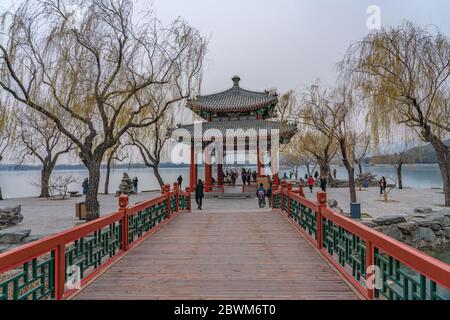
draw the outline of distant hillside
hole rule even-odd
[[[426,164],[437,163],[437,159],[436,154],[433,148],[430,144],[416,147],[410,149],[405,152],[405,163],[421,163]],[[376,156],[378,162],[382,162],[383,157],[389,157],[390,155],[384,156]],[[450,139],[443,142],[448,146],[450,146]],[[369,158],[368,161],[370,162],[372,158]]]

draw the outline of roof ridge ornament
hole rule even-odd
[[[239,87],[239,83],[241,79],[240,77],[236,75],[236,77],[235,75],[232,79],[233,83],[233,87]]]

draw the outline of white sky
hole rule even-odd
[[[331,84],[335,77],[335,66],[351,43],[361,38],[369,31],[366,26],[368,15],[366,11],[369,5],[378,5],[381,10],[382,25],[396,25],[407,19],[424,26],[435,23],[445,34],[450,35],[450,1],[446,0],[188,0],[135,0],[138,10],[142,7],[151,7],[160,19],[168,23],[180,15],[210,39],[204,77],[202,94],[218,91],[231,87],[231,77],[236,74],[242,77],[241,85],[249,89],[260,90],[275,88],[282,92],[295,88],[300,89],[319,78]],[[0,11],[10,7],[14,0],[0,0]]]
[[[361,38],[369,32],[366,23],[369,16],[366,12],[369,5],[378,5],[381,10],[381,21],[384,26],[400,24],[405,18],[423,26],[433,24],[439,27],[445,34],[450,35],[450,1],[446,0],[254,0],[157,0],[150,1],[136,0],[138,9],[151,6],[160,19],[167,23],[180,16],[210,39],[204,75],[202,94],[228,89],[231,85],[231,77],[236,74],[241,77],[241,85],[246,88],[256,90],[275,88],[281,93],[291,89],[301,89],[319,78],[326,83],[332,83],[336,75],[335,66],[351,43]],[[0,0],[0,11],[10,8],[13,0]]]

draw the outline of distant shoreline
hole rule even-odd
[[[27,171],[40,171],[43,166],[35,165],[24,165],[4,164],[0,164],[0,172]],[[71,170],[78,171],[87,170],[85,166],[80,164],[81,165],[59,165],[55,166],[55,171],[64,171]],[[110,170],[123,169],[143,169],[150,168],[142,164],[120,164],[115,166]],[[189,168],[189,164],[182,164],[178,165],[169,163],[163,163],[159,165],[159,169],[182,168]],[[404,166],[435,166],[439,163],[412,163],[410,164],[404,164]],[[364,164],[363,167],[375,167],[392,166],[391,164]],[[106,165],[101,164],[100,170],[106,170]],[[241,165],[241,166],[246,167],[253,167],[254,165],[249,164]],[[343,166],[338,164],[332,164],[332,166]],[[282,164],[281,165],[282,168],[286,168],[288,167]]]

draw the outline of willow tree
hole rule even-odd
[[[316,163],[312,155],[304,148],[302,136],[301,134],[296,134],[291,140],[287,146],[282,150],[283,160],[284,164],[293,172],[296,180],[299,178],[299,169],[301,166],[305,166],[309,176],[311,173],[311,165]]]
[[[450,147],[444,143],[445,139],[450,133],[450,94],[449,90],[450,60],[450,45],[447,37],[435,28],[422,28],[406,21],[403,25],[370,33],[364,39],[353,44],[349,49],[340,65],[345,75],[355,86],[363,91],[369,105],[369,120],[371,124],[373,137],[378,137],[380,130],[390,131],[399,124],[403,124],[415,131],[416,135],[425,142],[430,143],[437,155],[438,162],[443,181],[443,186],[446,206],[450,206]]]
[[[336,155],[338,150],[338,146],[333,136],[327,135],[320,131],[314,129],[312,130],[308,130],[304,132],[299,136],[300,142],[305,150],[313,157],[315,163],[319,165],[320,173],[321,177],[326,177],[331,184],[334,180],[330,167],[331,162]],[[311,175],[309,171],[307,175]]]
[[[148,93],[154,102],[155,109],[151,112],[158,112],[158,110],[169,107],[169,112],[167,112],[150,126],[143,129],[137,129],[133,128],[128,131],[128,144],[137,149],[145,165],[151,169],[161,188],[162,188],[165,183],[159,171],[159,166],[161,162],[164,148],[168,145],[171,130],[175,125],[175,119],[177,112],[177,101],[171,99],[167,99],[167,91],[153,91]],[[148,116],[144,114],[141,116],[145,117]]]
[[[197,86],[206,46],[205,39],[194,29],[179,18],[165,27],[150,13],[141,15],[133,11],[133,2],[129,0],[82,0],[74,1],[54,0],[30,1],[23,3],[16,12],[3,14],[3,35],[0,39],[0,86],[10,95],[27,107],[34,109],[53,121],[59,130],[73,142],[79,151],[79,155],[89,172],[89,186],[86,198],[87,220],[99,217],[99,204],[97,200],[100,175],[100,165],[107,150],[115,146],[123,135],[132,128],[144,128],[155,123],[168,109],[163,109],[156,113],[147,112],[154,108],[153,101],[146,98],[142,91],[169,87],[173,100],[181,100],[190,96]],[[75,4],[84,14],[75,19],[71,10]],[[51,109],[36,97],[47,96],[51,101]],[[52,112],[56,107],[65,116],[61,118]],[[152,117],[140,117],[144,112]]]
[[[352,90],[346,86],[341,86],[331,90],[322,89],[318,84],[310,86],[308,91],[304,96],[304,105],[301,112],[301,118],[305,125],[311,126],[309,127],[320,132],[325,136],[335,141],[339,147],[341,159],[348,173],[350,197],[351,202],[356,202],[355,173],[355,147],[358,134],[354,112],[355,108],[355,104]]]
[[[0,163],[3,159],[4,154],[14,141],[15,139],[15,135],[16,123],[12,112],[7,100],[0,99]],[[3,200],[2,192],[0,186],[0,200]]]
[[[17,155],[21,161],[31,160],[32,161],[38,160],[42,166],[40,181],[40,198],[50,198],[49,185],[51,176],[54,168],[60,157],[70,152],[75,149],[73,142],[60,132],[55,123],[40,113],[28,108],[16,112],[15,116],[17,120],[17,137],[15,144]]]

